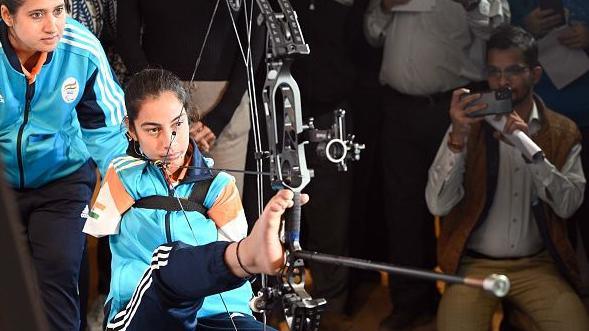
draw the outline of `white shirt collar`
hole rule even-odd
[[[535,101],[533,101],[533,106],[529,117],[528,124],[528,130],[531,136],[532,135],[533,135],[539,131],[541,126],[540,119],[540,113],[538,109],[537,105]]]

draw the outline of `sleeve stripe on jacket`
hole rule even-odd
[[[74,25],[70,24],[66,24],[64,34],[70,29],[74,34],[70,36],[77,39],[82,42],[86,42],[88,45],[93,47],[97,52],[101,56],[95,55],[98,59],[100,61],[101,69],[103,69],[109,79],[109,84],[118,100],[120,102],[124,105],[124,98],[122,90],[115,88],[119,86],[114,82],[113,74],[109,63],[103,50],[102,46],[100,42],[93,34],[88,31]]]
[[[67,24],[62,41],[67,44],[88,51],[95,57],[99,64],[99,74],[97,78],[97,83],[101,91],[105,95],[104,101],[105,105],[111,113],[110,116],[112,124],[117,125],[121,123],[125,112],[124,107],[124,99],[120,89],[115,82],[109,65],[104,55],[98,42],[94,37],[88,38],[81,37],[85,32],[71,24]]]
[[[104,88],[104,84],[102,81],[102,75],[97,75],[96,81],[98,85],[102,95],[105,97],[101,101],[108,110],[110,114],[111,124],[114,125],[118,125],[122,120],[118,120],[120,111],[116,109],[116,101],[113,100],[114,98],[111,92]],[[62,41],[67,44],[80,48],[88,50],[92,52],[91,50],[79,43],[63,38]],[[64,37],[66,34],[64,32]]]

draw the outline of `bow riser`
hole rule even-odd
[[[294,192],[300,192],[310,182],[311,174],[306,164],[304,144],[307,142],[301,142],[299,138],[303,130],[300,94],[298,86],[290,73],[290,61],[279,60],[268,64],[268,73],[263,92],[263,99],[266,118],[270,155],[270,163],[271,182],[274,189],[288,188]]]

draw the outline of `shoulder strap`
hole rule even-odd
[[[133,207],[137,208],[152,209],[164,210],[169,211],[179,211],[183,210],[188,211],[197,211],[202,214],[206,215],[207,209],[203,205],[187,199],[183,198],[179,198],[167,196],[151,195],[153,196],[148,196],[135,201]]]
[[[194,201],[204,206],[204,201],[211,185],[216,175],[213,177],[203,181],[196,183],[193,187],[190,195],[188,199],[191,201]]]
[[[183,210],[188,211],[196,211],[206,216],[208,209],[204,205],[204,201],[214,178],[214,177],[203,181],[195,183],[188,198],[189,199],[166,196],[154,195],[145,197],[135,201],[133,207],[137,208],[152,209],[156,209],[170,211],[179,211]]]

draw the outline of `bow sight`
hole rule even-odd
[[[303,126],[303,132],[308,142],[316,144],[315,151],[320,158],[336,164],[340,171],[347,171],[347,165],[348,161],[358,161],[360,158],[360,154],[366,145],[354,142],[355,135],[346,133],[345,118],[345,110],[341,109],[334,110],[334,122],[331,128],[326,130],[322,130],[314,128],[314,118],[309,118],[307,124]]]

